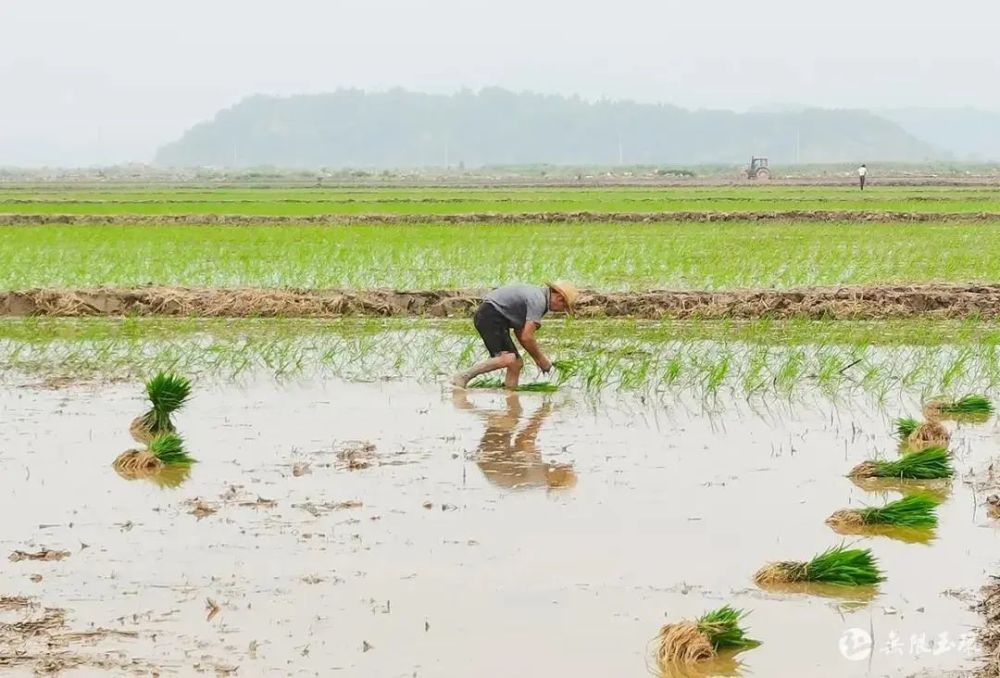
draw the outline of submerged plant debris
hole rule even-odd
[[[34,561],[58,561],[67,558],[71,555],[69,551],[55,550],[44,548],[35,552],[29,552],[17,550],[10,554],[9,559],[12,562],[18,562],[27,560]]]

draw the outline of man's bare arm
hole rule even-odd
[[[528,321],[521,330],[516,333],[517,337],[522,346],[531,356],[538,367],[544,372],[548,372],[551,368],[551,363],[540,349],[534,337],[535,330],[537,326],[534,322]]]

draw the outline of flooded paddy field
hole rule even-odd
[[[1000,533],[972,476],[1000,455],[1000,431],[994,418],[978,424],[949,424],[957,476],[930,488],[942,502],[933,532],[840,536],[823,522],[833,511],[898,499],[909,485],[857,485],[844,475],[859,461],[898,454],[892,419],[918,412],[923,395],[994,389],[995,359],[990,325],[906,325],[795,323],[751,326],[637,325],[602,339],[622,349],[613,368],[575,376],[551,396],[450,390],[439,376],[466,357],[459,331],[446,323],[337,332],[336,325],[184,327],[182,323],[30,320],[4,323],[0,503],[5,517],[0,556],[23,553],[0,566],[0,667],[11,676],[58,670],[64,675],[159,675],[604,676],[649,675],[652,642],[661,625],[727,604],[750,611],[746,626],[762,646],[692,675],[857,676],[963,675],[977,666],[975,599],[994,567]],[[130,446],[129,423],[143,408],[140,375],[160,367],[182,369],[196,380],[194,396],[176,421],[196,462],[188,474],[163,483],[119,478],[110,463]],[[770,560],[802,560],[840,543],[871,548],[888,580],[871,589],[760,590],[752,574]],[[588,357],[583,337],[597,327],[553,324],[557,347]],[[832,357],[842,360],[824,381],[808,377]],[[649,357],[643,382],[633,353],[644,340]]]

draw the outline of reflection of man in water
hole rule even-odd
[[[483,410],[472,405],[465,391],[455,390],[453,403],[460,409],[474,411],[486,420],[486,428],[479,444],[477,463],[487,480],[498,486],[511,489],[530,488],[568,488],[576,485],[576,476],[570,464],[552,464],[544,462],[536,443],[537,435],[544,420],[551,412],[551,403],[547,402],[540,406],[528,419],[526,424],[515,434],[523,410],[517,393],[506,394],[506,410]]]

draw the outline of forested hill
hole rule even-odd
[[[346,90],[328,94],[281,97],[255,95],[197,125],[158,151],[156,163],[173,166],[398,167],[458,165],[581,164],[665,164],[742,163],[752,154],[769,156],[772,162],[822,162],[921,161],[945,155],[888,120],[860,110],[817,110],[777,113],[738,113],[710,110],[691,111],[671,106],[618,101],[589,102],[579,98],[514,92],[492,88],[477,92],[465,91],[452,95],[432,95],[396,90],[380,93]]]

